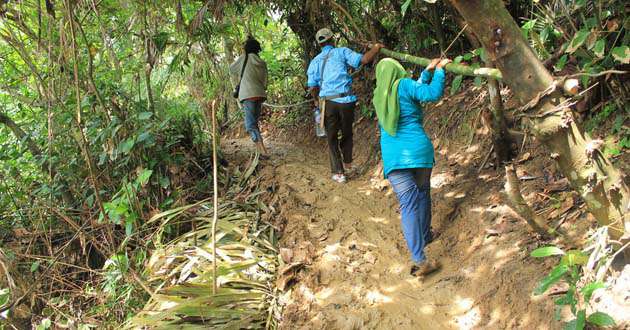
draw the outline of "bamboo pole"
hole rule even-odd
[[[216,229],[218,218],[218,171],[217,167],[218,163],[217,160],[216,115],[216,100],[213,100],[211,106],[212,135],[213,164],[213,210],[212,233],[213,274],[213,294],[217,294],[217,268],[216,239]]]
[[[476,69],[466,65],[454,63],[449,63],[444,68],[445,70],[459,75],[484,77],[487,78],[502,79],[501,71],[495,68],[476,68]],[[385,55],[399,60],[423,66],[428,66],[431,61],[431,59],[419,57],[407,54],[397,52],[381,47],[380,52]]]

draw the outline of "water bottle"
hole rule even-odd
[[[315,130],[316,136],[319,137],[325,137],[326,135],[324,128],[320,126],[321,115],[319,107],[316,107],[314,110]]]

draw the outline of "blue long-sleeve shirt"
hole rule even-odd
[[[358,68],[361,64],[362,54],[355,52],[348,48],[342,47],[338,48],[328,45],[322,48],[322,52],[315,57],[310,63],[307,72],[308,80],[307,87],[320,87],[319,97],[323,97],[342,94],[351,94],[347,96],[333,99],[332,101],[339,103],[347,103],[356,102],[357,98],[351,92],[352,78],[348,72],[349,67]],[[323,74],[322,71],[324,60],[328,55],[328,58]]]
[[[400,115],[396,135],[391,137],[381,126],[381,146],[385,178],[393,170],[412,168],[432,168],[434,164],[434,149],[430,139],[426,134],[423,127],[423,111],[420,102],[435,102],[443,96],[445,70],[437,68],[433,73],[424,69],[418,82],[406,77],[399,82],[398,91],[400,110]]]

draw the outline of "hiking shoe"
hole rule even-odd
[[[420,263],[414,264],[411,268],[411,275],[415,276],[420,277],[430,274],[440,269],[441,268],[441,264],[439,261],[435,260],[430,260],[428,259]]]
[[[346,182],[346,178],[344,174],[335,174],[332,176],[332,180],[337,182],[340,183],[344,183]]]

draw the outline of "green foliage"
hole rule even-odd
[[[587,317],[585,307],[583,303],[590,304],[590,300],[594,291],[606,287],[603,283],[597,281],[588,283],[578,290],[578,283],[581,283],[581,271],[583,266],[588,262],[589,256],[582,251],[576,250],[565,251],[555,246],[547,246],[536,249],[530,253],[532,257],[540,258],[560,255],[562,256],[558,264],[542,279],[537,287],[534,291],[534,294],[539,295],[543,294],[553,285],[562,280],[568,284],[569,288],[565,295],[555,300],[557,307],[557,317],[559,317],[560,306],[568,306],[575,317],[574,319],[565,324],[565,329],[573,329],[580,330],[585,329],[587,323],[595,326],[614,325],[614,320],[607,314],[600,312],[594,312]]]
[[[618,47],[614,47],[611,51],[611,53],[613,57],[616,61],[620,62],[623,64],[629,64],[630,62],[630,48],[626,45],[625,45]]]

